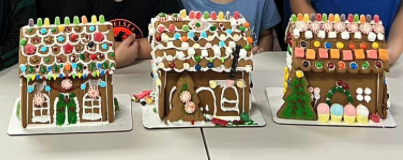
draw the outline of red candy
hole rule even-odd
[[[176,29],[175,25],[174,24],[170,24],[169,29],[170,32],[174,32]]]
[[[361,42],[360,47],[361,49],[366,50],[367,48],[366,44],[362,43]]]
[[[346,84],[343,84],[342,88],[345,90],[348,90],[349,88],[350,87]]]
[[[223,126],[223,127],[227,126],[228,122],[227,121],[215,118],[213,118],[211,122],[214,124]]]
[[[374,17],[374,21],[375,23],[379,23],[380,20],[378,15],[375,15]]]
[[[175,69],[175,64],[174,63],[170,63],[169,66],[169,67],[173,69],[174,67]]]
[[[350,23],[354,21],[354,16],[351,14],[348,15],[348,20]]]
[[[210,17],[212,20],[216,20],[217,19],[217,15],[215,11],[213,11],[212,13],[211,11]]]
[[[189,17],[190,19],[194,19],[195,18],[195,14],[193,10],[191,12],[190,10]]]
[[[333,63],[329,63],[328,66],[329,69],[334,69],[334,64]]]
[[[74,48],[74,46],[73,46],[69,43],[67,43],[64,47],[63,45],[64,53],[69,54],[70,52],[71,54]]]
[[[197,19],[201,19],[202,15],[200,11],[197,11],[195,17]]]
[[[94,40],[98,42],[102,42],[104,38],[104,35],[102,33],[98,32],[96,34],[95,32],[94,39]]]
[[[163,26],[159,26],[158,28],[158,32],[161,33],[165,32],[164,31],[164,27]]]
[[[76,41],[78,37],[76,36],[78,35],[72,34],[70,37],[71,42],[72,41]]]
[[[371,120],[375,123],[380,123],[380,116],[376,114],[372,113],[370,115],[370,120]]]
[[[159,36],[155,37],[157,42],[161,42],[161,38],[162,37]]]
[[[234,17],[235,19],[239,19],[239,12],[237,11],[234,12]]]
[[[351,43],[350,42],[349,47],[352,51],[353,50],[355,49],[355,44]]]
[[[316,21],[322,21],[322,17],[321,14],[318,13],[316,16]]]
[[[92,59],[90,60],[96,60],[97,59],[97,55],[96,54],[92,54],[90,58]]]
[[[338,82],[337,80],[337,85],[340,86],[342,86],[344,84],[343,81],[339,80]]]

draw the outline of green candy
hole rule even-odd
[[[209,17],[209,12],[205,11],[203,15],[204,19],[208,19]]]
[[[195,61],[199,63],[201,61],[201,57],[199,56],[195,56]]]
[[[215,26],[211,26],[210,29],[210,31],[214,32],[214,30],[215,32],[217,28]]]
[[[80,71],[82,71],[83,67],[84,66],[80,63],[81,64],[77,64],[77,69]]]
[[[45,67],[41,67],[41,73],[44,74],[46,73],[46,68]]]
[[[73,21],[74,24],[77,25],[80,23],[79,18],[78,16],[74,16]]]
[[[108,69],[108,65],[105,61],[102,65],[103,70],[104,69]]]
[[[110,52],[110,57],[114,57],[115,55],[115,53],[113,51],[111,54]]]
[[[58,17],[55,18],[55,23],[56,25],[60,25],[61,23],[60,18]]]
[[[362,66],[363,69],[367,69],[369,67],[369,63],[367,61],[363,63]]]
[[[246,51],[250,51],[251,49],[251,47],[249,45],[245,45],[244,48]]]
[[[110,63],[110,68],[114,68],[115,67],[114,63]]]
[[[331,99],[333,97],[333,93],[328,93],[327,96],[327,98]]]
[[[51,30],[53,33],[56,32],[56,28],[52,28],[52,30]]]
[[[30,66],[28,70],[30,72],[28,73],[33,73],[34,71],[34,67],[32,66]]]
[[[292,21],[292,22],[296,22],[297,20],[297,16],[294,14],[293,13],[291,17]]]
[[[243,26],[239,26],[241,27],[239,28],[241,32],[243,32],[247,29]]]
[[[58,72],[59,71],[59,67],[56,65],[53,66],[53,71]]]
[[[41,18],[38,18],[37,21],[37,26],[40,27],[43,25],[43,22]]]
[[[354,16],[354,22],[357,22],[355,23],[359,22],[359,16],[360,15],[356,14]]]
[[[86,58],[84,54],[80,54],[80,59],[84,61]]]
[[[62,64],[60,64],[60,68],[63,68],[64,65]]]
[[[91,63],[90,65],[90,69],[93,70],[95,69],[95,63]]]
[[[250,118],[248,113],[244,112],[242,114],[241,112],[240,119],[243,120],[245,122],[246,122],[250,121]]]
[[[327,14],[323,14],[322,16],[322,20],[323,22],[327,22],[328,19]]]
[[[200,27],[201,25],[198,21],[195,25],[196,27]]]
[[[25,46],[27,42],[28,41],[24,38],[23,37],[20,41],[20,45],[23,46]]]
[[[224,63],[225,62],[225,58],[223,57],[221,57],[221,62]]]
[[[65,17],[64,22],[65,25],[70,25],[70,18],[69,17]]]
[[[350,103],[354,102],[353,101],[353,97],[352,96],[348,96],[348,98],[347,98]]]
[[[189,26],[185,24],[185,25],[182,26],[182,30],[186,32],[189,31]]]
[[[45,62],[49,62],[51,60],[49,58],[45,58]]]
[[[105,23],[105,17],[102,15],[100,15],[99,18],[99,20],[101,24]]]
[[[347,96],[350,95],[350,91],[346,90],[348,91],[345,91],[345,95]]]
[[[32,27],[31,29],[30,27],[28,30],[29,33],[32,33],[33,31]]]
[[[316,61],[315,66],[319,69],[321,69],[323,67],[323,63],[319,61]]]

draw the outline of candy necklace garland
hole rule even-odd
[[[336,82],[336,87],[331,88],[328,92],[326,100],[326,102],[330,107],[331,105],[331,101],[330,101],[334,94],[337,93],[344,93],[347,97],[349,103],[352,104],[353,102],[353,98],[349,89],[348,85],[340,80]]]

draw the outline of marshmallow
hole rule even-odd
[[[375,41],[377,36],[376,35],[375,33],[371,32],[368,34],[368,40],[372,42],[374,42]]]
[[[341,35],[342,39],[344,40],[348,40],[350,37],[350,33],[345,31],[346,32],[342,32]]]
[[[331,38],[337,38],[337,33],[335,32],[329,32],[328,37]]]
[[[355,32],[354,37],[356,39],[362,39],[362,37],[361,32]]]
[[[293,35],[295,38],[299,38],[300,36],[300,31],[298,29],[294,29],[293,31]]]
[[[312,39],[313,38],[313,34],[312,31],[306,31],[305,34],[305,38],[308,39]]]
[[[325,38],[326,36],[326,35],[325,31],[322,30],[318,32],[318,37],[321,38]]]

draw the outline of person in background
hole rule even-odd
[[[137,59],[147,59],[151,58],[150,51],[151,53],[151,45],[147,42],[148,30],[148,25],[151,21],[151,19],[160,13],[177,13],[183,8],[179,0],[65,0],[61,1],[49,0],[36,0],[41,1],[38,5],[38,17],[49,17],[53,21],[56,16],[62,17],[67,16],[71,19],[75,16],[80,16],[85,15],[88,17],[92,15],[104,15],[106,21],[109,21],[113,24],[115,36],[115,43],[116,63],[118,68],[132,64]]]
[[[18,62],[18,48],[19,44],[20,28],[27,24],[30,17],[35,17],[35,0],[0,0],[0,70],[4,69],[4,68],[12,66]]]
[[[189,11],[192,10],[204,12],[205,11],[211,12],[214,11],[218,13],[220,11],[229,11],[233,14],[236,10],[243,15],[251,25],[252,32],[255,33],[254,42],[255,46],[252,51],[254,53],[260,53],[266,51],[271,51],[273,48],[273,27],[281,21],[280,17],[275,4],[273,0],[257,0],[253,1],[247,0],[181,0],[185,9]]]
[[[387,39],[387,43],[389,51],[389,61],[392,65],[399,58],[403,51],[403,33],[401,29],[403,26],[403,5],[402,0],[367,0],[363,1],[359,0],[291,0],[290,6],[291,6],[293,13],[333,13],[346,14],[353,13],[362,14],[366,15],[369,14],[373,16],[375,14],[379,15],[385,27],[385,34]]]

